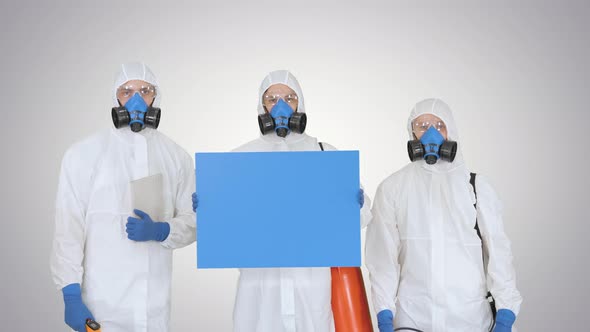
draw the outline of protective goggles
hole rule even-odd
[[[157,95],[157,91],[156,87],[150,84],[139,85],[131,84],[124,84],[117,89],[116,94],[118,100],[123,100],[131,98],[135,93],[139,93],[144,100],[148,99],[153,98]]]
[[[298,105],[298,96],[295,94],[282,95],[280,94],[264,94],[263,97],[263,104],[267,109],[269,111],[273,108],[280,99],[284,100],[293,110],[296,110]]]
[[[445,123],[442,121],[413,121],[412,124],[412,128],[413,132],[418,133],[423,133],[425,132],[432,126],[440,132],[440,131],[445,129],[446,127]]]

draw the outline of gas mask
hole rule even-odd
[[[147,126],[155,129],[159,126],[161,112],[160,108],[155,108],[146,104],[146,103],[139,93],[136,92],[125,104],[124,106],[114,107],[112,109],[112,119],[115,127],[120,128],[129,124],[133,132],[139,132]]]
[[[303,133],[306,126],[307,118],[305,113],[301,113],[293,112],[293,110],[284,100],[280,99],[273,107],[270,113],[265,113],[258,116],[258,121],[260,130],[263,135],[266,135],[274,130],[279,137],[286,137],[289,132],[293,131],[297,133]]]
[[[434,126],[431,126],[422,136],[419,140],[414,140],[408,141],[407,146],[409,157],[412,162],[417,161],[421,159],[425,159],[427,164],[435,164],[440,159],[451,162],[455,159],[457,148],[457,142],[443,139],[444,138]]]

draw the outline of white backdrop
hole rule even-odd
[[[90,3],[57,1],[33,3],[4,0],[0,5],[2,126],[1,201],[2,307],[0,313],[3,331],[33,331],[41,322],[46,331],[66,331],[61,295],[52,283],[48,262],[54,226],[54,202],[61,156],[71,144],[111,124],[110,115],[112,82],[119,63],[140,60],[149,64],[159,78],[163,96],[161,130],[190,152],[226,151],[258,136],[256,105],[258,85],[268,71],[289,68],[299,79],[305,95],[309,120],[307,133],[342,149],[359,149],[361,154],[361,176],[371,197],[382,179],[409,162],[405,148],[407,117],[414,103],[426,97],[440,97],[450,105],[458,122],[463,153],[471,170],[488,175],[504,202],[506,230],[512,240],[519,287],[525,299],[517,323],[521,331],[581,331],[590,324],[586,309],[590,293],[587,285],[589,241],[587,132],[590,121],[588,102],[590,43],[588,39],[590,6],[583,2],[498,2],[476,5],[471,2],[404,4],[392,1],[205,2],[103,1]],[[195,245],[175,252],[172,315],[172,331],[230,331],[237,270],[195,270]]]

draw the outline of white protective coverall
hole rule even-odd
[[[486,178],[480,175],[476,176],[477,214],[474,207],[475,197],[470,181],[470,175],[459,148],[454,162],[450,163],[439,159],[436,164],[429,165],[423,160],[411,163],[387,178],[379,185],[372,210],[373,218],[367,228],[366,241],[366,262],[370,275],[372,297],[376,313],[388,309],[394,312],[394,326],[415,328],[427,332],[488,332],[493,321],[490,307],[485,297],[489,289],[496,300],[497,309],[510,309],[517,315],[522,299],[515,285],[515,274],[509,240],[504,232],[501,203]],[[424,113],[434,114],[446,124],[449,140],[459,141],[456,125],[450,108],[441,100],[427,99],[417,104],[412,111],[408,121],[409,137],[413,139],[411,122]],[[483,247],[489,259],[485,267],[482,255],[482,242],[475,231],[476,216],[483,239]]]
[[[73,283],[81,284],[83,301],[105,332],[167,332],[169,328],[172,261],[172,249],[188,245],[195,241],[195,216],[192,210],[191,195],[195,190],[193,160],[184,150],[159,131],[148,128],[134,134],[127,125],[121,129],[111,128],[88,138],[72,146],[65,154],[62,163],[56,202],[56,226],[50,265],[54,281],[59,289]],[[157,174],[162,174],[163,182],[163,221],[170,224],[170,233],[163,242],[136,242],[128,239],[125,229],[128,217],[134,215],[130,194],[130,181]],[[155,76],[144,64],[134,63],[122,66],[114,85],[113,96],[118,87],[130,80],[143,80],[157,87]],[[161,93],[158,89],[154,105],[158,105]],[[118,106],[116,96],[113,103]]]
[[[334,324],[331,306],[331,268],[243,268],[240,272],[234,310],[234,332],[325,332],[334,331]],[[317,139],[308,135],[291,132],[283,139],[273,132],[243,145],[233,151],[240,152],[299,151],[317,151],[321,150]],[[273,71],[264,79],[260,87],[259,95],[258,114],[264,113],[263,103],[263,94],[272,84],[285,84],[295,91],[298,97],[298,112],[305,112],[304,99],[300,86],[295,77],[288,70]],[[365,225],[370,221],[370,200],[366,194],[361,214],[361,223]],[[337,150],[332,146],[322,142],[325,150]]]

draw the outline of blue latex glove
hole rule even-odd
[[[360,206],[360,208],[362,208],[364,204],[364,191],[361,187],[361,189],[359,189],[359,195],[358,199]]]
[[[126,231],[128,234],[128,239],[136,241],[149,241],[151,240],[161,242],[167,238],[170,232],[170,225],[166,222],[154,222],[148,214],[138,209],[134,209],[134,213],[141,218],[128,217],[128,221],[126,225]]]
[[[195,213],[198,206],[198,198],[196,192],[192,194],[192,202],[193,210]]]
[[[74,330],[80,332],[86,332],[86,320],[90,318],[94,320],[94,318],[86,306],[82,301],[80,284],[76,283],[77,284],[71,284],[63,288],[62,290],[65,306],[65,323]]]
[[[393,320],[394,316],[391,310],[383,310],[378,313],[377,317],[378,321],[378,326],[379,332],[392,332],[394,331]]]
[[[512,332],[512,327],[516,319],[515,314],[511,310],[507,309],[501,309],[497,311],[496,318],[496,324],[492,332]]]

